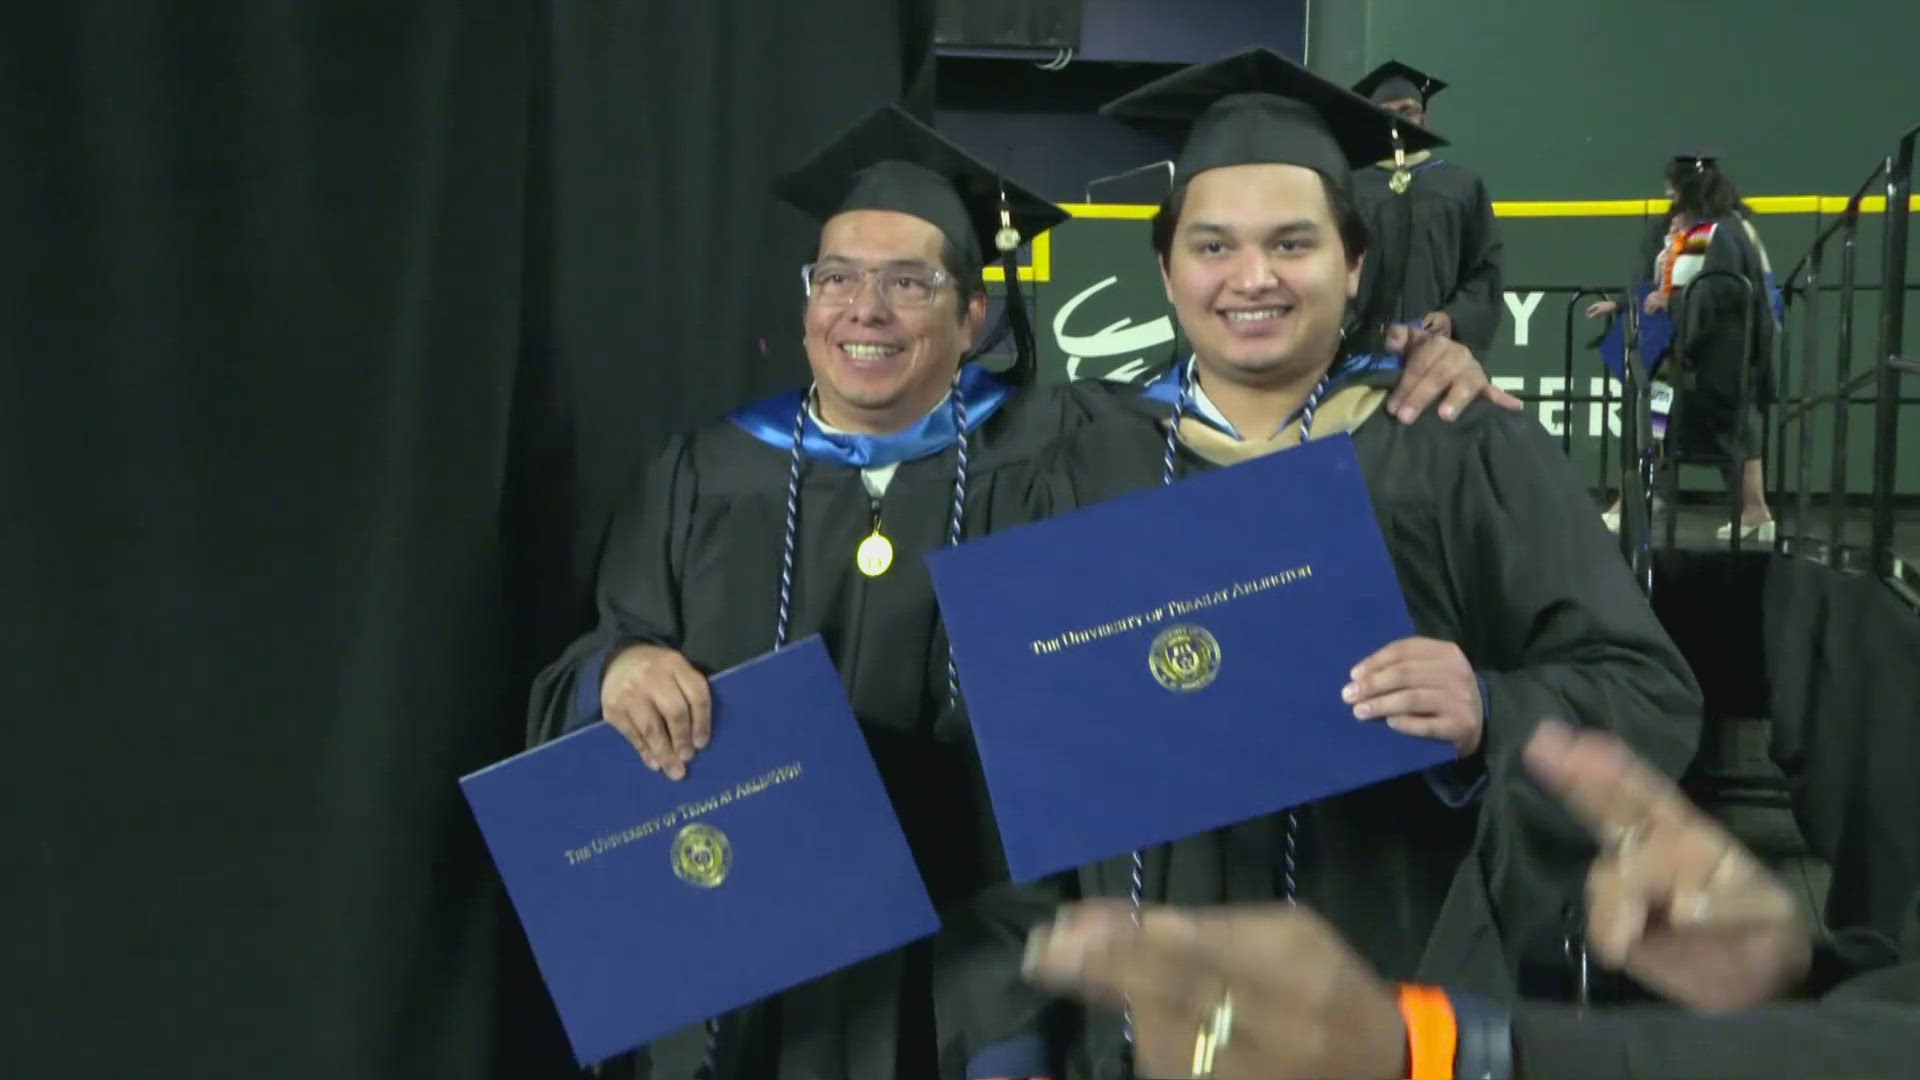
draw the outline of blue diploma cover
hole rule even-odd
[[[939,924],[838,676],[819,638],[812,637],[712,678],[714,737],[678,784],[650,771],[620,733],[602,721],[463,778],[462,787],[508,889],[579,1061],[595,1062],[933,933]]]
[[[1253,818],[1450,761],[1451,745],[1400,735],[1378,720],[1357,721],[1340,694],[1357,662],[1414,631],[1349,437],[1341,434],[928,555],[1009,864],[1016,880],[1026,881]]]

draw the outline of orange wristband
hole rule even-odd
[[[1410,1064],[1410,1080],[1453,1080],[1458,1034],[1456,1019],[1450,1001],[1444,992],[1437,988],[1403,983],[1398,990],[1399,1005],[1407,1032]]]

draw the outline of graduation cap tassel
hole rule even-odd
[[[991,354],[1008,336],[1011,330],[1007,311],[1003,310],[988,333],[962,357],[962,366],[980,359]]]
[[[1006,286],[1006,315],[1013,335],[1016,354],[1015,362],[1009,376],[1017,384],[1032,381],[1037,371],[1036,345],[1029,316],[1019,284],[1017,251],[1021,241],[1020,233],[1013,225],[1004,180],[999,188],[999,207],[1000,227],[994,237],[995,245],[1002,255],[1000,259]]]
[[[995,235],[995,247],[1006,256],[1017,250],[1021,239],[1019,231],[1012,226],[1010,206],[1003,181],[999,188],[999,207],[1000,227]]]
[[[1001,261],[1006,281],[1006,309],[1016,352],[1015,363],[1008,376],[1016,385],[1031,381],[1037,375],[1037,347],[1030,319],[1019,284],[1017,259],[1011,251]]]

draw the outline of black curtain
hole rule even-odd
[[[1730,720],[1766,717],[1771,720],[1769,754],[1788,779],[1795,821],[1809,851],[1833,870],[1823,915],[1833,930],[1872,926],[1897,940],[1920,883],[1920,785],[1915,785],[1920,739],[1920,611],[1873,576],[1842,573],[1810,560],[1771,553],[1661,552],[1653,594],[1655,610],[1701,681],[1710,745],[1717,725]],[[1698,789],[1712,807],[1711,784]]]
[[[578,478],[579,503],[563,515],[595,525],[607,521],[610,501],[666,433],[713,420],[739,405],[804,379],[799,268],[813,255],[818,226],[766,194],[773,179],[871,109],[892,99],[931,122],[934,0],[747,0],[555,3],[556,274],[552,286],[558,372],[550,391],[562,407],[545,412],[573,433],[548,444],[568,448],[568,459],[540,461],[537,484],[565,472]],[[544,594],[573,596],[592,570],[601,536],[592,527],[576,531],[571,587]]]
[[[1,697],[8,739],[0,792],[0,907],[7,1006],[0,1009],[0,1076],[532,1077],[570,1072],[457,787],[457,776],[517,749],[527,674],[580,626],[593,553],[620,477],[663,435],[797,376],[795,275],[807,230],[767,205],[764,180],[809,144],[925,75],[931,11],[919,0],[641,2],[556,0],[168,4],[73,0],[0,14],[0,344]]]
[[[1825,912],[1827,924],[1836,930],[1871,925],[1897,941],[1920,881],[1920,669],[1920,611],[1872,575],[1843,574],[1805,560],[1777,557],[1770,562],[1764,595],[1766,665],[1770,675],[1774,721],[1771,753],[1794,785],[1796,817],[1810,848],[1833,866]]]

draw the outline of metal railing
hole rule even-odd
[[[1874,573],[1884,579],[1893,577],[1893,498],[1896,476],[1898,397],[1902,375],[1920,374],[1920,363],[1902,356],[1904,345],[1905,290],[1891,288],[1906,283],[1914,153],[1920,125],[1913,126],[1901,138],[1883,168],[1887,178],[1887,206],[1883,236],[1882,282],[1889,287],[1882,297],[1879,347],[1876,352],[1880,374],[1875,419],[1875,443],[1871,505],[1870,547]]]
[[[1775,550],[1822,557],[1840,569],[1867,569],[1891,579],[1900,565],[1893,552],[1900,408],[1920,403],[1911,383],[1903,397],[1903,376],[1920,374],[1920,359],[1903,355],[1905,302],[1920,286],[1907,280],[1912,165],[1920,125],[1915,125],[1862,182],[1833,221],[1819,228],[1813,242],[1781,282],[1785,312],[1773,356],[1760,357],[1741,372],[1741,401],[1763,410],[1758,442],[1774,506],[1795,506],[1791,527],[1777,529]],[[1614,373],[1601,365],[1597,394],[1577,379],[1575,324],[1584,300],[1634,296],[1634,289],[1585,285],[1534,285],[1512,289],[1566,295],[1561,385],[1558,393],[1517,394],[1525,401],[1562,406],[1562,451],[1573,453],[1573,410],[1578,406],[1601,406],[1596,487],[1604,494],[1619,491],[1622,504],[1621,548],[1645,587],[1650,587],[1653,505],[1658,450],[1651,435],[1651,382],[1639,354],[1640,313],[1630,299],[1619,308],[1624,343],[1617,399]],[[1872,405],[1872,466],[1867,545],[1849,544],[1845,530],[1849,499],[1860,494],[1850,488],[1847,451],[1862,405]],[[1879,282],[1859,281],[1860,226],[1864,202],[1878,184],[1887,192]],[[1855,373],[1856,310],[1861,292],[1878,294],[1874,359],[1865,371]],[[1839,318],[1832,332],[1831,383],[1823,386],[1822,312],[1829,293],[1839,305]],[[1670,453],[1665,544],[1675,544],[1676,467],[1708,461]],[[1740,277],[1746,296],[1745,334],[1752,335],[1756,310],[1771,307],[1759,284]],[[1731,545],[1741,547],[1738,484],[1729,492]],[[1816,418],[1828,417],[1827,468],[1820,470]],[[1817,472],[1825,473],[1825,504],[1816,515]],[[1739,424],[1747,425],[1754,409],[1742,407]],[[1676,325],[1676,354],[1683,351],[1682,328]],[[1825,279],[1836,261],[1838,282]]]
[[[1614,300],[1622,290],[1617,286],[1528,284],[1507,286],[1507,291],[1512,292],[1567,295],[1563,321],[1562,374],[1559,393],[1515,392],[1514,397],[1527,402],[1564,406],[1561,440],[1563,452],[1571,456],[1574,440],[1570,417],[1572,406],[1599,404],[1605,419],[1600,426],[1597,489],[1610,489],[1609,462],[1611,458],[1613,406],[1617,399],[1624,405],[1624,384],[1621,398],[1616,399],[1613,390],[1616,380],[1603,365],[1595,376],[1601,391],[1574,391],[1579,384],[1576,374],[1576,315],[1583,300]],[[1616,318],[1625,318],[1627,304]],[[1632,328],[1637,331],[1637,311]]]
[[[1873,573],[1886,580],[1893,579],[1892,518],[1901,377],[1920,374],[1920,359],[1902,357],[1911,181],[1916,125],[1854,195],[1840,221],[1822,230],[1807,255],[1790,272],[1783,288],[1791,306],[1794,282],[1805,270],[1802,375],[1798,400],[1780,401],[1791,385],[1793,320],[1785,320],[1776,339],[1779,375],[1755,395],[1754,374],[1773,372],[1773,357],[1752,355],[1755,315],[1772,310],[1760,283],[1727,271],[1704,272],[1689,283],[1675,312],[1674,358],[1686,355],[1689,304],[1706,280],[1729,277],[1741,284],[1743,315],[1735,446],[1743,448],[1756,397],[1764,396],[1781,409],[1775,440],[1761,419],[1761,458],[1768,461],[1770,447],[1787,454],[1789,425],[1798,422],[1796,529],[1810,521],[1810,491],[1805,472],[1815,453],[1811,417],[1827,404],[1835,409],[1829,549],[1830,565],[1841,570],[1841,524],[1846,492],[1846,421],[1860,389],[1875,387],[1874,451],[1869,552]],[[1640,355],[1640,314],[1630,287],[1616,317],[1622,319],[1620,447],[1621,545],[1639,583],[1651,594],[1652,477],[1656,459],[1652,442],[1649,375]],[[1878,343],[1872,368],[1858,377],[1850,376],[1854,302],[1860,287],[1855,277],[1858,220],[1864,192],[1884,176],[1888,195],[1883,250]],[[1815,393],[1820,282],[1825,243],[1837,234],[1844,235],[1837,376],[1831,393]],[[1603,378],[1601,395],[1575,393],[1573,312],[1583,298],[1616,291],[1571,286],[1567,308],[1562,393],[1518,396],[1563,404],[1563,451],[1572,452],[1571,407],[1580,403],[1601,403],[1600,488],[1606,490],[1612,380]],[[1570,912],[1562,943],[1579,1006],[1588,1005],[1592,974],[1582,927]],[[1729,524],[1733,549],[1741,548],[1742,460],[1732,461]],[[1666,543],[1674,546],[1678,471],[1689,455],[1671,452],[1667,464],[1668,511]],[[1768,805],[1778,805],[1780,793],[1769,786],[1758,793]],[[1784,484],[1785,469],[1767,461],[1775,484]],[[1775,550],[1786,550],[1786,533],[1778,531]]]
[[[1652,394],[1648,371],[1638,363],[1640,312],[1630,300],[1634,290],[1617,286],[1528,284],[1507,286],[1509,291],[1567,296],[1563,320],[1562,372],[1558,392],[1515,392],[1514,397],[1529,403],[1561,406],[1560,435],[1563,452],[1572,457],[1574,438],[1573,408],[1580,405],[1600,405],[1595,490],[1603,496],[1618,491],[1621,501],[1620,548],[1637,581],[1650,596],[1652,587],[1653,476],[1657,448],[1652,437],[1650,407]],[[1600,390],[1575,389],[1583,385],[1577,373],[1576,351],[1584,348],[1575,332],[1577,314],[1586,300],[1617,300],[1624,293],[1628,298],[1612,317],[1622,322],[1623,364],[1618,378],[1596,357],[1597,372],[1591,375]],[[1619,453],[1613,452],[1617,421]],[[1621,393],[1613,393],[1617,381]]]
[[[1622,553],[1645,596],[1652,597],[1654,578],[1653,551],[1654,479],[1658,452],[1652,431],[1652,395],[1651,374],[1641,363],[1641,311],[1632,301],[1633,291],[1624,294],[1630,299],[1622,305],[1622,365],[1621,450],[1619,467],[1621,516],[1619,535]],[[1601,467],[1606,469],[1605,446],[1603,441]]]
[[[1777,444],[1784,460],[1789,425],[1798,424],[1794,470],[1798,498],[1792,538],[1782,533],[1778,541],[1783,551],[1804,547],[1840,570],[1858,550],[1844,539],[1844,515],[1850,490],[1847,462],[1853,406],[1862,402],[1855,395],[1870,388],[1874,413],[1872,425],[1873,458],[1869,493],[1869,534],[1864,552],[1866,567],[1878,578],[1894,580],[1893,513],[1902,375],[1920,372],[1920,364],[1903,356],[1905,302],[1914,285],[1907,281],[1908,246],[1914,148],[1920,124],[1903,133],[1892,152],[1875,165],[1834,222],[1821,229],[1782,283],[1790,322],[1783,336],[1782,376],[1790,373],[1792,324],[1798,317],[1803,350],[1799,401],[1780,412]],[[1819,359],[1819,322],[1822,292],[1836,291],[1822,282],[1829,246],[1837,238],[1840,243],[1839,317],[1833,361],[1834,375],[1830,390],[1815,393],[1815,372]],[[1806,475],[1815,454],[1812,424],[1817,409],[1832,408],[1827,528],[1824,540],[1812,534],[1812,490]],[[1886,197],[1879,286],[1861,286],[1857,279],[1861,206],[1876,185],[1883,185]],[[1880,305],[1875,346],[1867,370],[1854,375],[1856,296],[1862,290],[1878,292]],[[1775,466],[1774,477],[1784,485],[1785,460]]]

